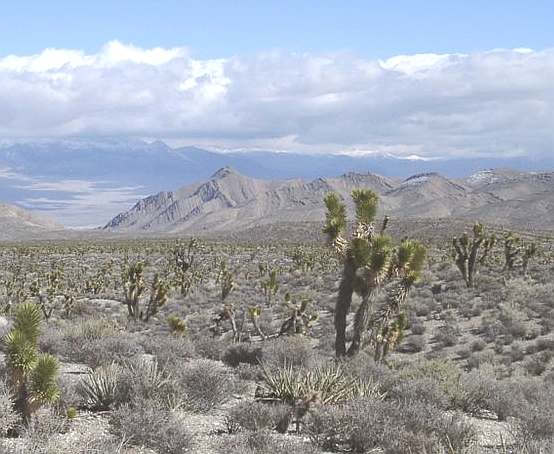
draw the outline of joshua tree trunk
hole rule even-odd
[[[18,386],[15,402],[15,407],[22,419],[23,424],[27,425],[33,413],[31,398],[28,391],[26,382],[23,380]]]
[[[334,323],[336,332],[335,349],[337,357],[341,357],[346,355],[346,337],[347,315],[350,309],[354,287],[354,283],[356,268],[352,259],[347,259],[344,264],[343,273],[339,288],[335,309]]]
[[[355,315],[354,324],[354,330],[352,342],[347,352],[348,356],[355,356],[363,346],[369,322],[370,305],[372,291],[365,291],[362,295],[362,300],[358,309]]]

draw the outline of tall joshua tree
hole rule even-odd
[[[452,241],[454,249],[453,257],[457,266],[460,271],[465,282],[468,288],[473,288],[475,284],[475,277],[478,271],[479,266],[484,263],[487,259],[490,251],[497,241],[494,235],[488,236],[483,225],[477,222],[473,227],[473,236],[470,240],[468,233],[464,232],[460,238],[454,237]]]
[[[391,238],[385,234],[389,217],[385,217],[379,230],[374,226],[378,203],[378,197],[372,190],[358,189],[352,192],[356,215],[356,224],[350,237],[346,236],[347,221],[346,216],[346,208],[336,193],[330,193],[324,199],[327,210],[326,222],[324,230],[328,237],[329,242],[343,263],[343,270],[336,303],[334,320],[336,333],[335,347],[336,357],[356,355],[366,344],[368,339],[375,345],[377,339],[376,330],[381,332],[388,321],[373,316],[372,309],[375,294],[382,286],[389,285],[403,289],[401,298],[388,297],[385,305],[390,309],[381,313],[391,319],[400,313],[409,290],[417,278],[425,255],[425,250],[421,244],[415,241],[404,240],[399,246],[395,246]],[[346,339],[347,318],[354,293],[361,297],[361,302],[355,314],[352,341],[348,349]]]

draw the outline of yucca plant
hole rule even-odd
[[[401,313],[405,297],[419,275],[425,255],[425,248],[417,241],[405,241],[397,246],[385,232],[390,218],[385,217],[379,229],[374,225],[378,204],[378,197],[373,191],[365,189],[352,190],[352,197],[355,207],[356,221],[353,233],[348,238],[346,232],[347,222],[345,205],[336,193],[330,193],[324,199],[327,210],[326,223],[323,230],[327,235],[330,244],[343,264],[343,270],[335,310],[335,326],[336,336],[335,345],[336,357],[355,355],[366,346],[368,339],[374,343],[377,338],[374,333],[383,327],[374,325],[380,320],[372,317],[374,296],[380,288],[386,285],[396,288],[403,296],[394,304],[391,298],[389,313]],[[354,293],[362,298],[354,317],[353,338],[348,349],[346,339],[347,318]]]
[[[277,399],[285,403],[293,405],[310,394],[317,393],[320,402],[326,404],[333,404],[357,398],[384,398],[384,394],[380,392],[378,386],[371,381],[364,381],[358,378],[348,376],[339,364],[331,363],[308,370],[295,368],[291,365],[286,364],[282,367],[276,368],[270,368],[262,363],[263,390],[266,397]]]
[[[59,365],[57,359],[51,355],[40,353],[37,345],[40,332],[40,325],[42,318],[41,311],[38,305],[30,303],[26,303],[16,307],[14,315],[14,326],[4,339],[7,351],[7,364],[9,381],[15,396],[15,407],[26,424],[34,412],[43,405],[55,402],[59,397],[59,389],[57,383]]]
[[[101,366],[91,371],[77,384],[76,391],[83,399],[86,406],[94,410],[109,410],[115,404],[121,376],[121,369],[117,364],[112,364],[107,366]]]

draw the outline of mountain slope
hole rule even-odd
[[[41,217],[19,207],[3,203],[0,203],[0,240],[4,240],[21,239],[29,237],[33,237],[45,233],[61,230],[62,227],[49,219]]]
[[[242,175],[230,167],[225,167],[217,172],[205,182],[184,187],[174,192],[164,192],[139,201],[128,211],[117,216],[105,226],[105,230],[140,231],[166,231],[173,232],[187,230],[230,230],[241,227],[277,222],[290,221],[317,220],[323,216],[322,198],[330,191],[337,191],[345,197],[356,187],[368,187],[379,193],[383,193],[394,188],[394,183],[386,178],[370,174],[356,174],[350,173],[337,178],[320,178],[307,182],[302,180],[270,181],[251,178]]]
[[[111,231],[136,232],[174,232],[229,231],[271,224],[304,221],[321,221],[325,214],[323,199],[330,190],[339,193],[351,212],[353,208],[349,193],[356,188],[369,188],[378,193],[381,199],[380,212],[398,218],[434,219],[451,218],[472,220],[529,228],[551,229],[554,224],[554,173],[527,173],[508,170],[495,170],[483,171],[461,180],[454,181],[436,173],[418,174],[400,181],[369,173],[348,173],[336,178],[319,178],[309,181],[300,179],[273,181],[250,178],[229,167],[221,169],[204,182],[186,186],[173,192],[162,192],[139,201],[129,210],[115,217],[103,229]]]
[[[483,221],[548,228],[554,219],[548,211],[554,206],[554,186],[550,174],[528,174],[506,171],[470,177],[465,181],[456,182],[435,173],[417,174],[400,182],[377,175],[350,173],[334,178],[319,178],[309,181],[298,179],[293,180],[271,181],[249,178],[226,166],[203,182],[186,186],[173,192],[163,192],[139,201],[128,211],[117,216],[105,226],[105,230],[135,232],[228,231],[282,222],[319,221],[324,218],[323,198],[330,190],[339,193],[351,211],[353,207],[349,195],[354,188],[369,188],[378,193],[381,199],[380,211],[397,218],[438,218],[479,219]],[[530,212],[540,214],[540,217],[533,216]]]

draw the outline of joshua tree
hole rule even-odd
[[[261,284],[267,303],[271,304],[277,293],[279,288],[279,285],[277,279],[277,269],[274,268],[268,271],[268,279]]]
[[[151,285],[150,292],[148,300],[145,304],[144,310],[141,309],[141,298],[146,288],[143,274],[145,265],[143,261],[139,261],[125,266],[123,270],[124,302],[127,306],[129,317],[135,320],[149,321],[150,317],[158,313],[159,308],[167,302],[167,298],[169,287],[166,281],[156,274]]]
[[[195,239],[191,239],[186,246],[179,241],[173,250],[173,263],[175,270],[175,276],[177,284],[180,288],[181,295],[186,297],[190,291],[196,278],[195,263],[195,255],[198,243]]]
[[[473,288],[475,284],[475,277],[478,271],[479,266],[485,262],[492,248],[496,242],[495,235],[487,236],[484,226],[477,222],[473,227],[473,238],[470,240],[469,236],[465,231],[460,238],[454,237],[452,241],[454,249],[453,257],[457,266],[460,271],[465,282],[468,288]]]
[[[161,279],[157,273],[152,283],[151,290],[147,306],[146,307],[146,312],[143,314],[141,311],[141,319],[147,322],[150,318],[152,316],[157,314],[159,308],[163,306],[167,301],[167,296],[169,287],[165,280]]]
[[[344,265],[335,310],[335,326],[336,334],[335,349],[337,358],[347,354],[353,356],[365,345],[368,331],[374,333],[383,327],[371,324],[383,323],[380,318],[371,319],[372,299],[378,289],[388,283],[392,284],[399,280],[398,286],[406,295],[417,277],[425,255],[425,249],[418,242],[405,240],[400,246],[395,247],[390,237],[384,234],[389,220],[386,216],[378,232],[373,221],[377,213],[378,196],[370,190],[360,189],[352,191],[352,197],[355,205],[356,219],[354,230],[350,238],[346,238],[346,207],[335,193],[328,194],[325,199],[327,209],[326,224],[324,230],[330,243]],[[354,292],[362,298],[354,319],[354,329],[352,342],[347,351],[346,338],[347,319]],[[400,310],[405,296],[398,301],[391,298],[388,313],[395,314]]]
[[[139,261],[134,263],[126,265],[123,270],[122,277],[124,289],[124,301],[127,307],[129,316],[136,321],[139,317],[140,307],[140,298],[145,289],[145,285],[143,275],[145,265],[143,261]]]
[[[522,267],[522,272],[524,276],[527,275],[528,268],[529,262],[537,253],[537,247],[535,243],[531,243],[527,245],[526,245],[523,250]]]
[[[263,341],[267,339],[267,337],[261,328],[259,321],[262,312],[262,308],[260,305],[256,305],[248,308],[248,313],[252,322],[253,325],[256,331]]]
[[[504,271],[512,271],[515,265],[517,258],[521,251],[519,244],[521,239],[512,233],[507,233],[504,237],[504,252],[505,260]]]
[[[40,332],[41,310],[37,304],[25,303],[18,306],[15,311],[13,327],[4,340],[7,350],[7,362],[8,376],[15,398],[15,406],[22,418],[24,423],[28,422],[33,413],[41,406],[56,401],[59,396],[59,389],[57,384],[58,370],[58,361],[52,355],[39,353],[37,345]]]
[[[306,334],[318,318],[317,314],[308,312],[309,299],[304,299],[299,303],[292,303],[289,293],[285,297],[285,304],[290,311],[290,316],[283,322],[278,335],[291,334]]]

